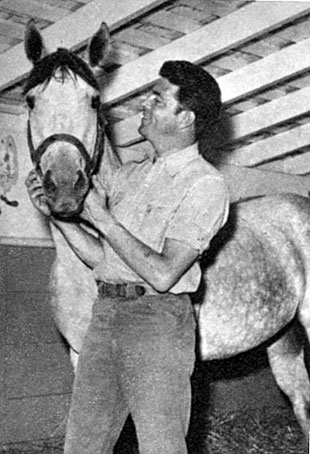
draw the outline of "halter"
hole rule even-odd
[[[27,126],[27,133],[28,145],[32,161],[35,165],[37,171],[41,172],[40,163],[42,156],[50,145],[56,142],[66,142],[73,145],[77,148],[85,162],[85,170],[87,177],[89,177],[97,172],[104,148],[104,138],[103,123],[98,109],[96,135],[96,139],[93,156],[91,157],[83,143],[76,137],[72,135],[64,133],[53,134],[44,139],[42,143],[35,149],[32,138],[30,119],[28,119]]]

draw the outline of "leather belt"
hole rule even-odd
[[[147,294],[156,294],[155,290],[152,290],[142,284],[126,283],[110,283],[102,281],[97,281],[98,292],[100,296],[112,298],[121,298],[134,299]]]

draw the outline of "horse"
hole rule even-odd
[[[209,248],[203,255],[200,262],[203,272],[201,284],[193,299],[197,320],[201,360],[205,361],[230,357],[265,343],[272,372],[279,387],[290,399],[294,413],[306,437],[309,433],[310,382],[305,360],[305,349],[310,341],[310,200],[294,193],[259,197],[232,205],[228,221],[212,241]],[[104,129],[104,121],[100,116],[99,88],[95,78],[96,68],[101,67],[110,35],[104,22],[90,40],[87,51],[89,64],[68,50],[61,49],[47,55],[41,34],[31,21],[25,32],[25,52],[33,67],[25,85],[24,94],[29,107],[28,128],[28,142],[32,160],[41,179],[44,193],[53,215],[76,221],[86,195],[91,188],[91,177],[95,172],[105,184],[120,165]],[[72,360],[76,359],[91,317],[91,310],[96,294],[96,286],[91,270],[76,256],[56,227],[51,225],[52,234],[56,249],[56,259],[51,271],[51,302],[57,326],[71,348]],[[295,331],[295,320],[305,333],[303,343]]]

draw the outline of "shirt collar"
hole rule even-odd
[[[198,145],[199,144],[195,143],[182,150],[177,150],[171,153],[170,152],[168,156],[164,156],[158,159],[157,162],[161,161],[161,162],[165,164],[167,169],[172,176],[176,175],[179,172],[186,167],[189,162],[198,157],[199,153],[198,149]]]

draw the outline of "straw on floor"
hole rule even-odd
[[[189,437],[189,446],[190,454],[306,454],[303,437],[290,408],[274,407],[267,407],[262,409],[254,410],[244,409],[246,410],[224,414],[212,415],[204,419],[203,427],[195,427],[193,423]],[[4,446],[0,447],[0,454],[63,454],[63,436],[59,436],[52,439]],[[116,447],[114,454],[138,454],[136,439],[132,424],[128,422]]]

